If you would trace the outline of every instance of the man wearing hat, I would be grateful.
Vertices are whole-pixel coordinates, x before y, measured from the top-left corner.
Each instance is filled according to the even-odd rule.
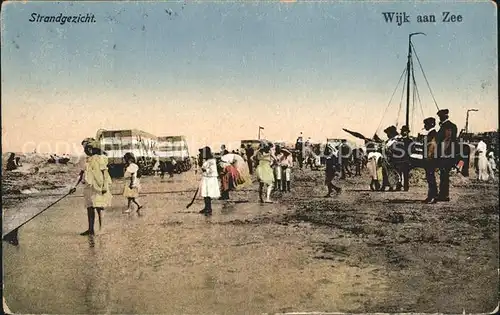
[[[393,159],[392,152],[392,148],[396,141],[398,140],[399,136],[397,129],[394,125],[392,125],[383,130],[388,138],[385,144],[385,148],[384,149],[385,153],[381,161],[382,167],[382,174],[383,174],[381,191],[384,191],[386,187],[389,187],[389,191],[394,191],[394,185],[400,182],[400,178],[399,173],[395,171],[393,167],[388,162]]]
[[[449,201],[449,174],[456,161],[457,149],[456,151],[457,135],[457,126],[449,120],[449,109],[442,109],[437,112],[440,121],[439,123],[440,127],[436,137],[437,145],[437,154],[440,173],[440,180],[438,197],[435,199],[438,201]]]
[[[347,144],[347,140],[343,139],[341,144],[340,147],[340,157],[341,171],[341,175],[340,179],[346,179],[346,173],[349,177],[353,175],[349,167],[349,163],[352,157],[351,147]]]
[[[435,175],[435,170],[437,166],[436,160],[437,156],[437,144],[436,142],[437,132],[435,129],[436,121],[434,117],[429,117],[423,120],[424,125],[424,129],[422,133],[424,145],[424,152],[423,156],[425,163],[426,179],[428,186],[428,192],[427,197],[424,201],[424,203],[436,203],[436,198],[438,193]]]
[[[410,168],[409,149],[412,141],[409,137],[409,131],[410,133],[409,126],[403,125],[400,131],[401,135],[396,137],[395,148],[397,150],[393,156],[395,161],[395,166],[398,172],[399,176],[399,181],[396,188],[399,192],[403,187],[404,191],[409,191],[409,180]]]
[[[341,191],[341,188],[335,185],[336,169],[337,164],[339,159],[335,155],[335,151],[332,147],[331,144],[327,144],[324,149],[324,155],[326,159],[325,164],[326,164],[325,173],[325,184],[328,190],[327,194],[324,198],[330,198],[334,189],[338,195]]]

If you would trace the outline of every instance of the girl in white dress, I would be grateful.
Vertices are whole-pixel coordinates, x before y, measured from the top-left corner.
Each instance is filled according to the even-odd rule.
[[[217,168],[217,164],[216,160],[213,156],[209,147],[204,147],[203,149],[199,149],[200,154],[199,157],[199,162],[203,161],[201,166],[202,174],[202,178],[200,184],[200,191],[201,195],[204,199],[205,207],[200,212],[201,214],[210,215],[212,214],[211,200],[214,199],[220,198],[220,193],[219,176]]]
[[[123,195],[128,199],[128,206],[126,211],[123,212],[130,213],[132,203],[136,204],[137,208],[136,212],[140,215],[140,211],[142,207],[138,202],[137,199],[139,195],[140,186],[140,182],[138,174],[139,168],[136,163],[136,159],[132,153],[125,153],[124,159],[126,164],[126,168],[124,177],[126,180],[125,182]]]

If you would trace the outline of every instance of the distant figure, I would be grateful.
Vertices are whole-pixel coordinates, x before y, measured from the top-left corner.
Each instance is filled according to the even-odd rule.
[[[437,141],[436,143],[437,132],[435,129],[436,122],[434,117],[429,117],[423,120],[424,126],[423,136],[425,136],[423,143],[427,146],[424,149],[424,154],[423,158],[425,163],[426,180],[428,185],[428,189],[427,198],[422,202],[431,204],[436,203],[436,199],[438,194],[435,172],[437,166]]]
[[[228,150],[227,150],[225,145],[223,144],[221,145],[220,156],[222,156],[230,153],[229,152]]]
[[[136,211],[139,216],[142,206],[138,203],[137,199],[139,195],[140,185],[140,180],[139,167],[136,163],[136,159],[132,153],[129,152],[125,154],[124,159],[126,167],[124,178],[126,179],[124,187],[123,196],[127,198],[128,201],[127,208],[123,213],[130,213],[132,202],[138,207]]]
[[[282,182],[282,174],[283,176],[282,169],[281,161],[284,157],[284,155],[279,146],[276,146],[276,150],[274,154],[275,154],[276,159],[273,165],[273,169],[275,178],[275,183],[276,183],[275,187],[277,191],[284,191],[284,186]]]
[[[18,167],[17,163],[16,162],[16,158],[15,153],[11,153],[9,157],[7,162],[6,169],[7,171],[11,171],[17,169]]]
[[[389,191],[394,191],[395,186],[397,186],[400,181],[400,174],[391,163],[393,152],[393,146],[399,137],[400,137],[396,127],[393,124],[384,130],[388,139],[385,143],[384,149],[385,153],[382,158],[382,167],[383,177],[381,191],[385,191],[385,187],[389,187]]]
[[[476,149],[477,159],[477,163],[478,179],[481,181],[488,181],[489,177],[488,166],[488,160],[486,156],[487,150],[487,146],[485,142],[481,139],[477,145]]]
[[[249,171],[249,172],[252,176],[254,172],[253,163],[253,157],[255,153],[255,152],[253,148],[250,144],[248,144],[245,152],[246,154]]]
[[[202,177],[200,185],[200,195],[204,198],[205,206],[199,213],[207,215],[212,215],[212,210],[211,201],[212,199],[221,197],[220,190],[217,167],[217,163],[209,147],[205,147],[199,150],[199,160],[201,164],[202,173]]]
[[[494,153],[495,152],[489,152],[488,155],[488,165],[489,173],[493,180],[495,180],[496,164]]]
[[[326,158],[325,180],[325,184],[328,190],[327,195],[325,195],[325,199],[331,197],[331,193],[335,190],[337,194],[341,192],[341,188],[335,185],[334,182],[336,175],[336,165],[338,162],[338,158],[334,155],[334,151],[331,147],[331,145],[327,144],[324,150],[324,154]]]
[[[235,166],[235,160],[231,159],[231,155],[226,155],[221,158],[219,165],[219,173],[221,181],[221,195],[220,200],[229,200],[230,198],[229,192],[235,189],[240,181],[240,176],[239,172]]]
[[[462,155],[461,160],[463,165],[462,166],[460,170],[461,174],[465,177],[469,177],[469,171],[471,160],[470,162],[471,149],[470,145],[467,143],[461,142],[462,151]]]
[[[379,191],[381,186],[380,185],[380,180],[382,180],[382,171],[381,162],[382,154],[379,152],[373,151],[375,152],[370,152],[368,155],[368,162],[367,166],[369,170],[371,179],[370,185],[370,189],[373,191]]]
[[[284,175],[283,182],[282,180],[282,185],[283,191],[290,192],[291,190],[291,172],[293,165],[293,158],[291,153],[287,150],[282,150],[283,154],[283,158],[281,160],[281,165]]]
[[[340,179],[345,179],[347,174],[349,176],[352,176],[352,173],[350,169],[349,164],[351,157],[351,149],[348,144],[346,140],[342,140],[342,143],[340,147],[340,151],[341,171],[341,175]]]
[[[363,151],[361,148],[355,148],[353,151],[354,162],[355,166],[355,176],[361,176],[361,172],[363,161],[364,152]]]
[[[193,166],[195,175],[197,175],[198,171],[200,167],[198,160],[198,158],[194,157],[192,158],[193,162]]]
[[[440,120],[440,127],[436,137],[437,143],[437,153],[440,172],[440,177],[439,192],[436,201],[446,202],[450,201],[449,194],[449,174],[456,162],[457,126],[449,120],[449,109],[441,109],[437,114]]]
[[[399,176],[399,181],[396,187],[396,191],[400,191],[402,187],[405,192],[409,190],[410,165],[409,152],[409,148],[412,141],[409,137],[410,130],[408,126],[404,125],[401,127],[400,134],[401,136],[396,143],[396,145],[400,152],[396,152],[397,156],[394,156],[394,163],[398,172]]]
[[[259,198],[260,202],[272,203],[270,196],[273,189],[274,183],[274,177],[273,170],[270,166],[274,163],[275,157],[271,153],[271,147],[269,144],[261,143],[261,148],[257,151],[256,158],[258,161],[258,165],[256,169],[256,172],[259,183]],[[264,185],[267,185],[266,201],[263,200],[262,195]]]
[[[304,154],[304,146],[303,142],[302,131],[296,141],[295,148],[296,158],[299,165],[300,170],[301,169],[303,168]]]
[[[153,168],[154,175],[157,176],[160,171],[160,159],[158,155],[157,156],[156,152],[153,152],[154,158],[155,158],[155,162]]]
[[[160,178],[163,179],[164,179],[165,172],[169,174],[169,178],[173,178],[173,176],[175,168],[175,161],[173,158],[167,157],[165,161],[161,162],[160,163]]]
[[[238,149],[238,153],[242,158],[243,156],[244,161],[247,162],[247,158],[245,145],[243,144],[241,144],[241,146],[239,150]]]

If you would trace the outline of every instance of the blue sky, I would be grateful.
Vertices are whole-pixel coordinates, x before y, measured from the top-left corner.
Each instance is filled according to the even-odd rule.
[[[450,109],[451,117],[461,128],[465,124],[465,109],[474,107],[481,110],[471,115],[470,125],[473,130],[497,129],[498,106],[496,9],[491,2],[427,2],[416,5],[409,1],[379,3],[352,1],[333,3],[193,2],[111,2],[49,3],[33,2],[4,4],[2,14],[2,139],[4,150],[18,150],[28,142],[78,142],[85,137],[94,135],[98,128],[115,129],[138,128],[158,135],[185,134],[193,146],[255,138],[259,125],[266,127],[264,133],[267,138],[293,140],[300,131],[318,140],[334,137],[348,137],[341,128],[349,128],[371,135],[375,131],[406,62],[407,40],[409,32],[423,32],[428,35],[414,37],[413,42],[439,106]],[[83,24],[29,23],[30,14],[57,15],[61,12],[68,15],[92,13],[97,23]],[[423,104],[423,109],[417,108],[416,129],[420,128],[421,112],[428,116],[434,115],[436,110],[425,82],[417,68],[416,78]],[[413,21],[401,26],[384,22],[382,11],[407,12]],[[400,96],[397,92],[382,124],[387,125],[395,122]],[[442,23],[440,17],[443,10],[463,15],[463,23]],[[436,14],[437,23],[424,24],[415,22],[417,14]]]

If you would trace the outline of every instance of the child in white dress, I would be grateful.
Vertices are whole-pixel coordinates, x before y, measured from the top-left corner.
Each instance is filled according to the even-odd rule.
[[[126,180],[124,187],[123,195],[128,199],[128,205],[127,209],[124,213],[130,213],[132,203],[136,204],[137,208],[136,212],[140,215],[140,211],[142,207],[138,202],[137,199],[139,195],[140,185],[140,180],[138,175],[139,169],[138,165],[136,163],[136,159],[132,153],[125,153],[124,159],[126,164],[126,168],[124,177]]]

